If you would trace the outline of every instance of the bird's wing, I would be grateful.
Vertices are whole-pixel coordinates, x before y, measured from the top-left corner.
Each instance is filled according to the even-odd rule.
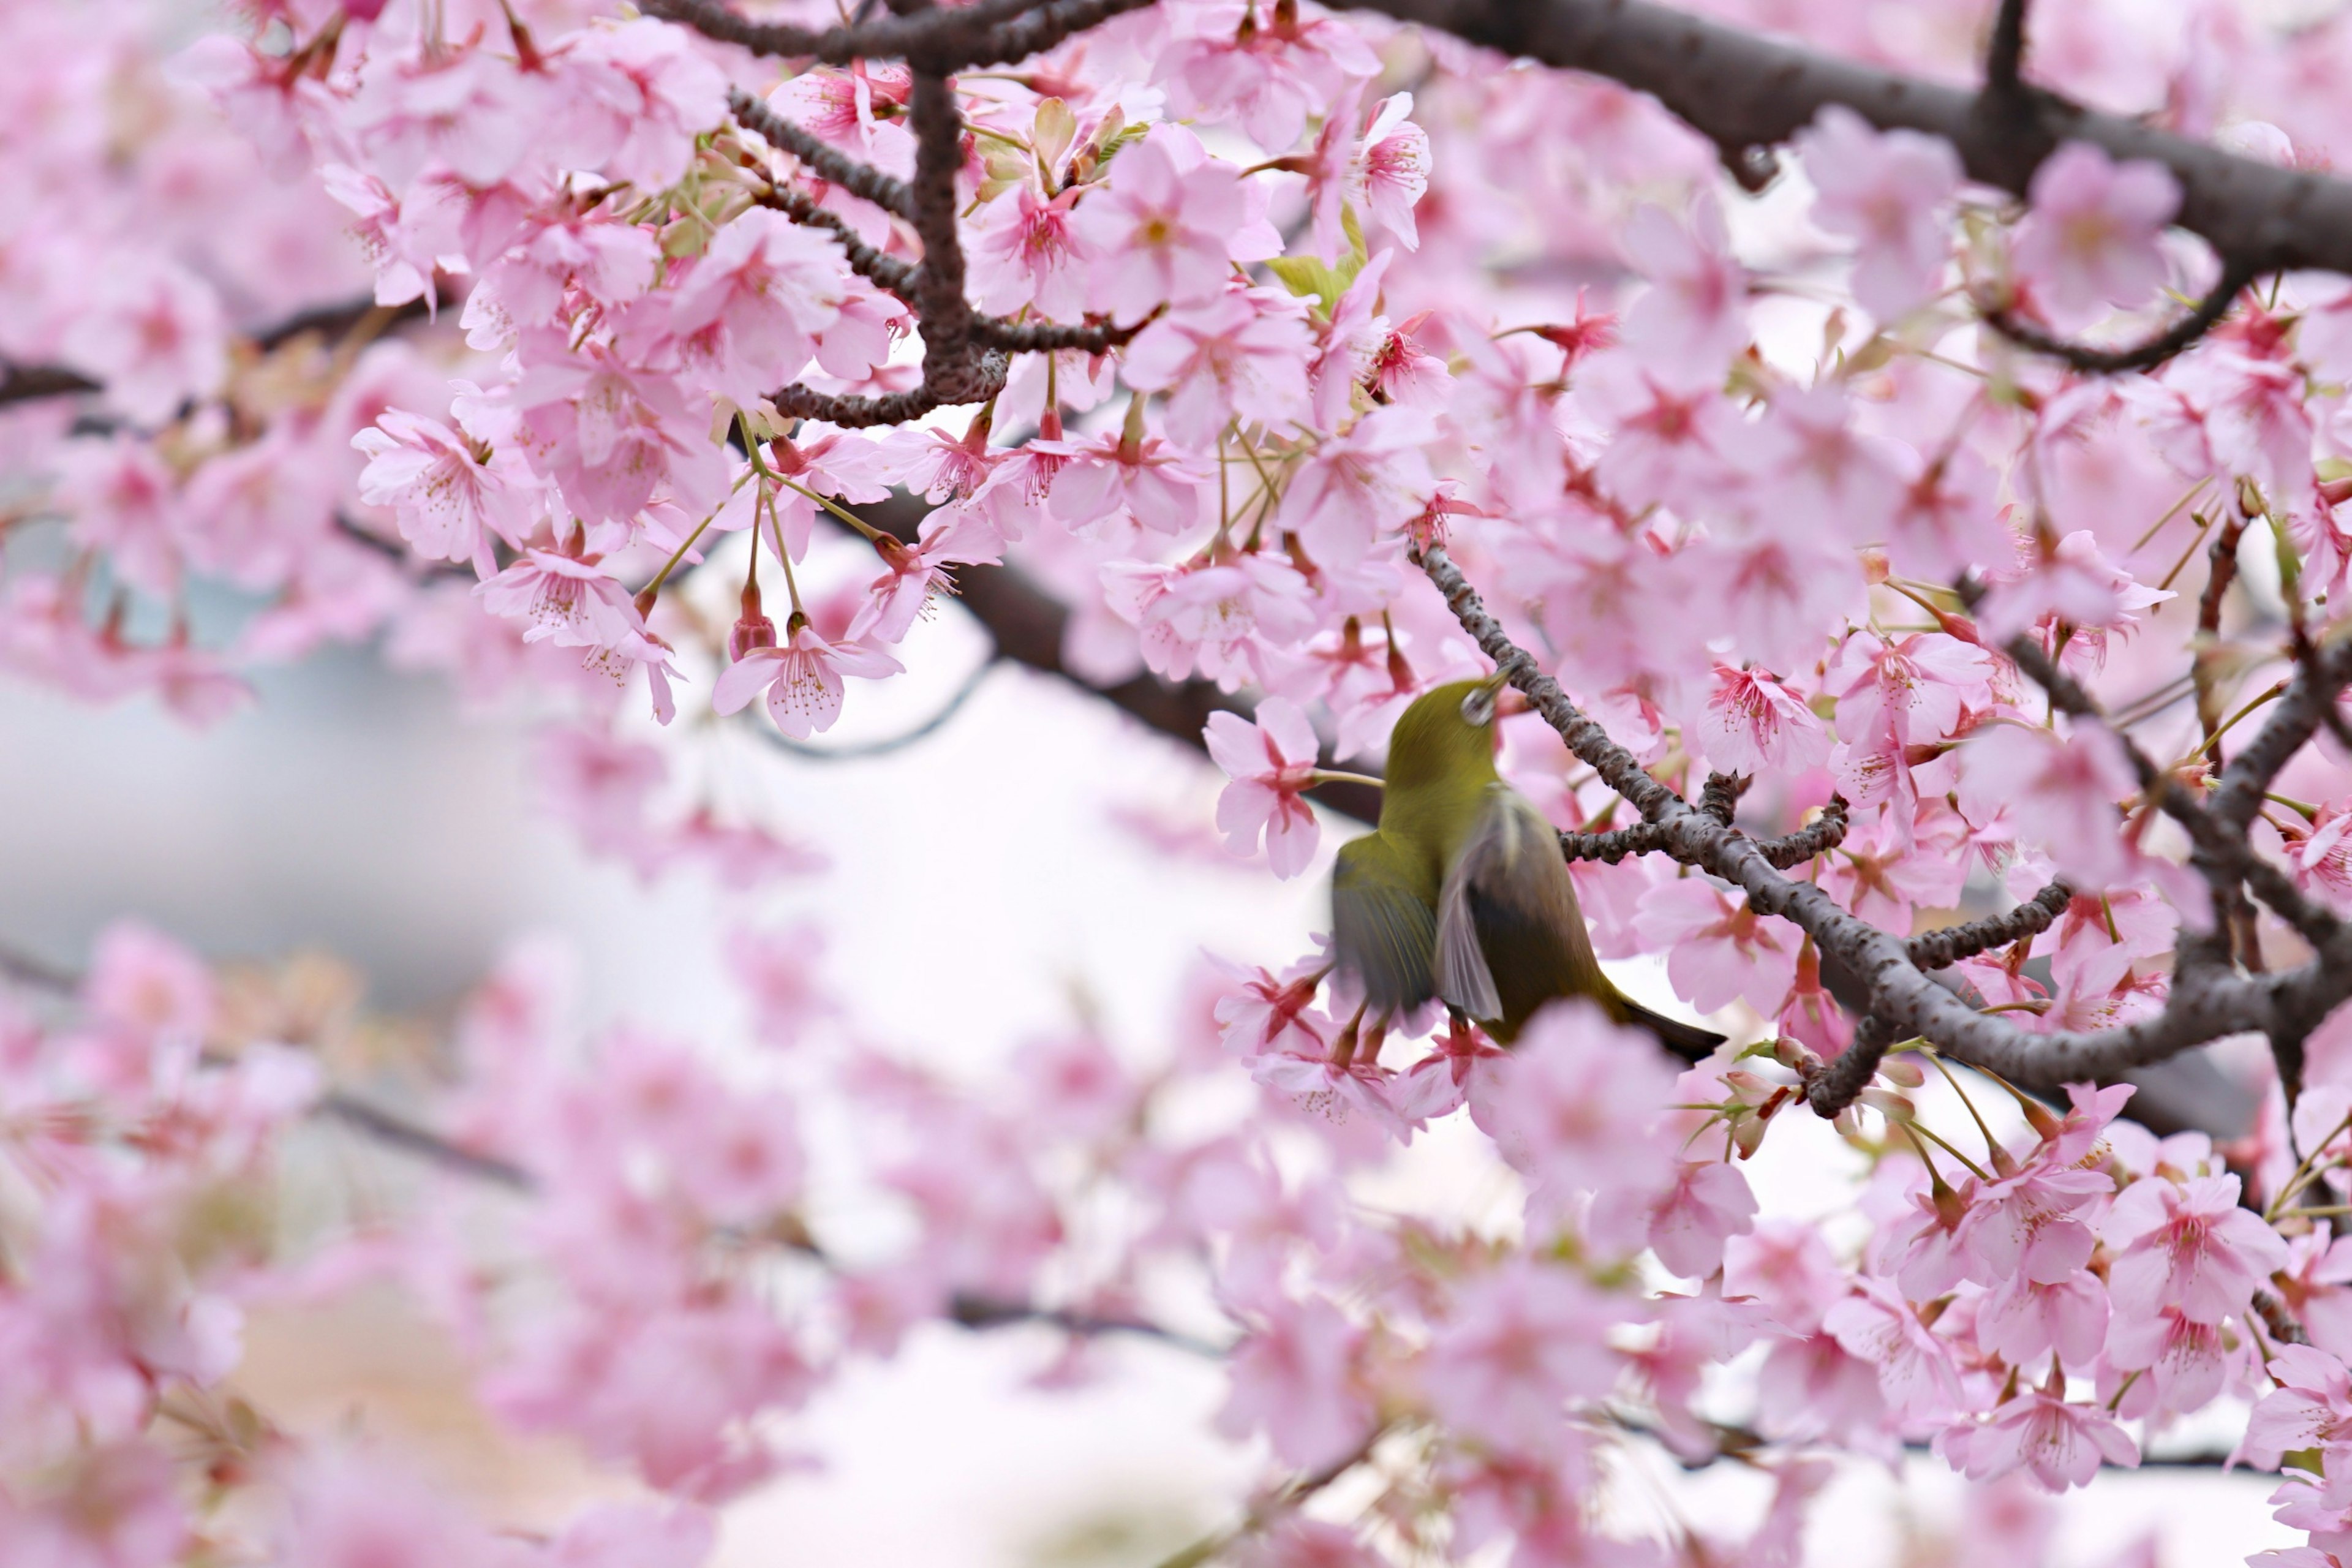
[[[1340,968],[1359,977],[1372,1012],[1398,1015],[1422,1004],[1436,993],[1433,975],[1436,915],[1414,890],[1412,876],[1393,845],[1376,832],[1348,843],[1338,853],[1332,885],[1334,949]]]
[[[1438,993],[1452,1005],[1482,1022],[1508,1018],[1512,1028],[1545,999],[1571,993],[1606,995],[1554,829],[1535,807],[1506,784],[1491,785],[1441,890],[1437,920]]]

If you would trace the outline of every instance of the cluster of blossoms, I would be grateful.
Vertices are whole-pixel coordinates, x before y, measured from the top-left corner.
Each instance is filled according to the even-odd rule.
[[[1969,184],[1951,146],[1829,106],[1796,137],[1779,208],[1719,179],[1716,151],[1644,99],[1298,0],[1160,0],[992,71],[775,58],[585,0],[248,0],[236,30],[187,38],[118,6],[0,10],[0,668],[98,701],[148,692],[198,722],[246,700],[245,670],[344,641],[557,715],[542,752],[552,800],[591,847],[650,875],[691,859],[744,885],[823,863],[775,826],[670,787],[739,711],[799,742],[835,723],[851,687],[906,670],[910,633],[961,571],[1006,566],[1069,601],[1059,666],[1104,689],[1147,677],[1258,696],[1204,738],[1230,778],[1217,825],[1284,877],[1318,868],[1319,762],[1371,755],[1416,695],[1486,666],[1415,559],[1442,542],[1559,683],[1660,781],[1752,776],[1745,815],[1794,826],[1837,798],[1852,826],[1791,874],[1892,937],[2063,884],[2053,919],[1948,967],[1969,999],[2031,1033],[2095,1032],[2158,1016],[2178,952],[2216,922],[2162,791],[2200,792],[2331,632],[2352,560],[2352,284],[2294,274],[2244,293],[2198,342],[2145,374],[2084,376],[1990,326],[2131,342],[2228,274],[2185,232],[2174,174],[2067,142],[2018,202]],[[502,1258],[471,1258],[425,1216],[399,1244],[293,1259],[247,1212],[326,1089],[314,1057],[226,1025],[202,966],[144,932],[110,936],[69,1009],[0,1015],[1,1299],[0,1534],[36,1562],[149,1568],[220,1544],[161,1422],[193,1428],[213,1492],[268,1489],[280,1561],[667,1565],[700,1560],[719,1506],[778,1467],[768,1420],[926,1320],[1043,1321],[1201,1342],[1230,1359],[1225,1426],[1309,1481],[1361,1467],[1381,1483],[1363,1530],[1254,1509],[1276,1563],[1466,1554],[1507,1537],[1519,1563],[1790,1560],[1828,1454],[1928,1449],[1989,1489],[2075,1487],[2218,1401],[2252,1404],[2241,1458],[2279,1468],[2289,1568],[2352,1561],[2352,1268],[2335,1240],[2352,1152],[2352,1018],[2322,1024],[2251,1131],[2147,1132],[2118,1085],[1976,1119],[1899,1050],[1828,1130],[1858,1152],[1866,1246],[1762,1210],[1745,1173],[1858,1029],[1813,939],[1688,865],[1638,856],[1573,866],[1601,956],[1660,954],[1675,994],[1761,1043],[1675,1074],[1646,1037],[1573,1005],[1542,1015],[1509,1055],[1432,1009],[1367,1050],[1325,959],[1205,977],[1168,1064],[1142,1075],[1089,1034],[1034,1046],[1002,1095],[973,1095],[843,1047],[816,1088],[730,1079],[687,1048],[632,1034],[570,1039],[530,972],[502,974],[466,1019],[447,1151],[529,1213]],[[522,1545],[382,1480],[375,1457],[302,1445],[214,1393],[235,1362],[238,1300],[338,1266],[404,1273],[478,1353],[484,1401],[518,1426],[562,1430],[672,1500]],[[2286,167],[2343,144],[2344,23],[2278,43],[2219,0],[2152,29],[2119,0],[2036,18],[2042,80]],[[1599,1505],[1607,1449],[1632,1441],[1768,1468],[1779,1499],[1748,1539],[1664,1542],[1614,1533]],[[1349,1185],[1433,1121],[1465,1112],[1526,1194],[1511,1235],[1372,1212]],[[2352,758],[2323,742],[2289,760],[2254,811],[2254,847],[2313,907],[2352,914]],[[863,1177],[904,1204],[918,1240],[877,1258],[824,1234],[795,1128],[819,1101],[869,1126]],[[1848,0],[1801,18],[1812,41],[1899,69],[1954,69],[1979,9]],[[1624,803],[1533,714],[1506,722],[1503,770],[1564,829],[1612,829]],[[815,1026],[793,938],[747,938],[738,962],[779,1044]],[[2297,962],[2296,931],[2252,907],[2221,914],[2241,967]],[[1189,1100],[1241,1062],[1260,1088],[1249,1115],[1204,1136]],[[1208,1292],[1181,1336],[1145,1287],[1176,1263]],[[954,119],[947,202],[924,184],[929,91]],[[2095,719],[2021,668],[2036,659],[2107,704]],[[1757,26],[1797,19],[1732,0],[1709,8]],[[942,394],[948,336],[979,349]]]

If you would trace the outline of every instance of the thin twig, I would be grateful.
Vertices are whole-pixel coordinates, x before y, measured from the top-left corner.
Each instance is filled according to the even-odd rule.
[[[2227,264],[2221,280],[2189,313],[2160,332],[2137,345],[2119,349],[2103,349],[2065,341],[2022,319],[2006,307],[1984,310],[1981,317],[1988,326],[2019,346],[2061,359],[2077,370],[2095,374],[2116,374],[2153,368],[2194,346],[2227,313],[2239,293],[2253,279],[2252,271]]]

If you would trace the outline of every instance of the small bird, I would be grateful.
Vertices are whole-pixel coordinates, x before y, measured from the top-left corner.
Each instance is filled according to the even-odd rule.
[[[1501,780],[1496,769],[1494,722],[1501,677],[1442,685],[1415,700],[1400,717],[1391,739],[1379,826],[1339,849],[1332,879],[1333,932],[1337,965],[1360,979],[1374,1027],[1436,996],[1507,1046],[1539,1006],[1559,996],[1589,996],[1617,1021],[1647,1027],[1675,1054],[1695,1061],[1710,1053],[1724,1036],[1654,1013],[1622,994],[1598,965],[1555,829],[1531,803]]]

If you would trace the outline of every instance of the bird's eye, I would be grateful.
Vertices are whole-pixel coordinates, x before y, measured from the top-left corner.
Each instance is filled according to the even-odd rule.
[[[1482,685],[1472,689],[1464,699],[1460,710],[1465,721],[1475,726],[1485,726],[1494,716],[1496,698],[1493,689]]]

